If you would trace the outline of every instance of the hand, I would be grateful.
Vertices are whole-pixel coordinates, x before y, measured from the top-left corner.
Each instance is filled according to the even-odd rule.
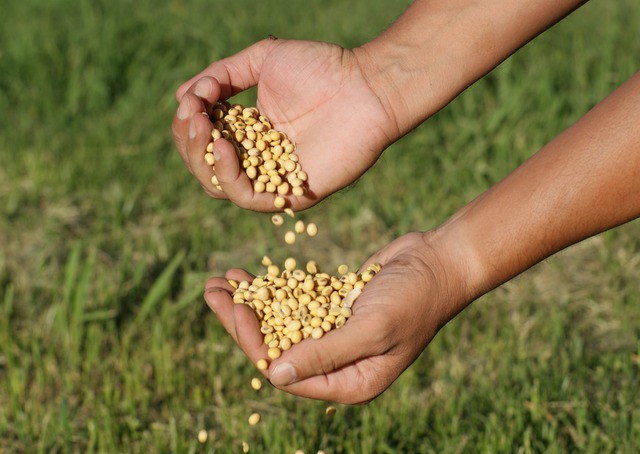
[[[351,404],[368,402],[381,394],[420,354],[442,326],[452,318],[473,299],[460,264],[454,258],[459,250],[442,241],[442,236],[435,232],[405,234],[376,254],[365,264],[377,262],[384,266],[365,287],[363,292],[353,305],[353,314],[343,327],[328,332],[319,340],[307,339],[284,352],[280,358],[272,362],[265,374],[277,388],[300,396]],[[232,288],[224,278],[214,278],[207,281],[205,299],[226,329],[253,363],[267,356],[257,318],[249,306],[233,303],[231,298]],[[228,271],[225,278],[240,280],[253,278],[247,273],[237,269]]]
[[[371,89],[362,70],[364,57],[334,44],[316,42],[266,39],[230,57],[213,63],[200,73],[180,86],[175,96],[181,102],[173,121],[173,134],[177,148],[186,166],[210,196],[222,199],[228,198],[240,207],[260,211],[273,211],[273,194],[254,193],[251,182],[242,170],[231,144],[223,140],[216,141],[216,175],[223,191],[217,190],[211,182],[212,170],[203,160],[206,145],[210,140],[211,125],[204,113],[217,101],[226,99],[257,84],[257,106],[261,113],[269,117],[274,128],[285,132],[296,144],[301,166],[308,174],[308,193],[302,197],[290,197],[289,205],[295,210],[308,208],[334,192],[352,183],[374,164],[386,147],[400,136],[398,128],[376,93]]]

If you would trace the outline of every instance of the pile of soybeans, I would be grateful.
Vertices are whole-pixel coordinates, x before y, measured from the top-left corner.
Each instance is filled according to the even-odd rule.
[[[306,271],[296,267],[296,260],[290,257],[285,260],[283,271],[268,258],[264,257],[263,263],[267,268],[267,274],[255,277],[252,281],[229,281],[236,290],[233,295],[233,301],[238,304],[246,304],[254,310],[261,324],[261,332],[268,347],[268,357],[273,360],[279,358],[282,352],[309,337],[317,340],[332,329],[342,327],[352,314],[351,306],[361,293],[363,288],[381,268],[378,264],[372,264],[362,273],[349,272],[346,265],[341,265],[338,271],[341,276],[333,276],[319,271],[315,261],[306,262]]]
[[[212,142],[208,145],[204,160],[214,169],[214,174],[211,181],[218,189],[222,189],[215,175],[215,159],[213,152],[213,142],[222,138],[232,143],[247,175],[253,182],[254,191],[258,193],[266,192],[275,194],[274,206],[279,209],[283,208],[286,202],[283,196],[291,194],[295,196],[302,196],[306,193],[305,184],[308,175],[302,170],[295,152],[295,144],[290,141],[285,133],[274,129],[266,116],[260,115],[257,108],[222,102],[214,105],[210,119],[213,123]]]

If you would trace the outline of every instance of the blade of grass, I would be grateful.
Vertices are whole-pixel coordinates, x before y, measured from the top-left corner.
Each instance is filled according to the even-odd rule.
[[[172,281],[175,273],[185,258],[185,252],[180,250],[174,257],[158,277],[143,300],[139,311],[131,326],[133,330],[141,326],[151,313],[158,305],[170,290]]]
[[[62,302],[64,308],[68,307],[74,293],[76,280],[77,279],[81,250],[81,243],[76,243],[71,250],[68,256],[65,268],[65,279],[63,289],[63,298]]]
[[[197,298],[198,299],[202,300],[203,289],[199,287],[195,287],[184,293],[177,301],[174,305],[168,306],[165,311],[166,315],[170,316],[174,315],[188,307],[193,305]]]

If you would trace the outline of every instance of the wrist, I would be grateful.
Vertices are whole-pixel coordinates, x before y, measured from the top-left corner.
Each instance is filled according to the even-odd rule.
[[[353,50],[361,71],[370,88],[377,96],[393,123],[399,137],[406,134],[445,106],[469,85],[458,79],[462,79],[462,74],[454,69],[449,62],[430,52],[430,45],[406,44],[400,39],[391,39],[384,35]]]
[[[474,4],[450,6],[445,2],[416,1],[409,8],[390,28],[374,39],[354,50],[366,79],[396,121],[399,131],[404,134],[411,130],[444,107],[460,93],[502,61],[509,54],[497,52],[495,25],[482,9]]]
[[[433,231],[440,237],[443,248],[443,252],[451,263],[451,267],[455,269],[465,287],[466,296],[470,302],[485,294],[503,282],[496,282],[496,277],[492,275],[488,266],[489,261],[485,255],[486,250],[482,241],[483,235],[479,234],[468,211],[472,211],[473,202],[461,209]]]
[[[439,316],[438,325],[441,327],[463,310],[476,299],[486,292],[484,267],[481,259],[463,222],[447,222],[439,227],[422,233],[422,247],[419,247],[423,262],[434,281],[438,284],[433,290],[438,294],[430,297],[430,304],[438,304],[442,306],[433,312]]]
[[[403,135],[444,107],[460,93],[499,64],[523,45],[586,1],[584,0],[542,0],[528,1],[499,0],[491,3],[483,2],[436,0],[415,0],[391,27],[371,41],[353,50],[364,76],[372,89],[378,96],[390,116],[394,118],[399,132]]]

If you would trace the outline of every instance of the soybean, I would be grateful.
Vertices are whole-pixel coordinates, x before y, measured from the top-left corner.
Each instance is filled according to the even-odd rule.
[[[308,223],[306,228],[307,234],[308,236],[313,237],[317,235],[318,231],[317,225],[314,223]]]
[[[251,380],[251,385],[254,390],[260,390],[262,387],[262,382],[259,378],[255,377]]]
[[[261,418],[259,413],[253,413],[249,416],[248,421],[251,426],[253,426],[257,425],[260,421]]]
[[[287,231],[285,234],[284,239],[286,243],[290,245],[295,243],[296,239],[295,232],[291,231]]]

